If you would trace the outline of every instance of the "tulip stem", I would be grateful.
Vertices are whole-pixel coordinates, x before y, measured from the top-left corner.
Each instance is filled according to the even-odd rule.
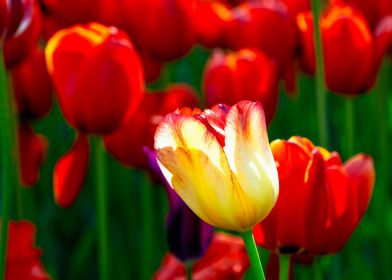
[[[347,133],[347,158],[351,157],[354,153],[354,125],[355,127],[354,118],[354,102],[355,101],[350,98],[345,101],[346,109],[346,115],[347,121],[346,119],[347,127],[346,126]]]
[[[145,279],[150,279],[152,272],[152,265],[154,253],[155,245],[154,229],[153,225],[154,217],[153,205],[154,207],[152,188],[151,184],[149,182],[149,178],[147,174],[143,174],[141,180],[142,180],[140,192],[141,192],[142,227],[143,239],[143,243],[141,255],[141,264],[143,276],[140,278]]]
[[[100,279],[105,280],[109,280],[110,270],[108,244],[108,204],[106,163],[105,156],[105,152],[101,138],[94,138],[93,141],[95,156],[95,165],[97,192],[97,201],[98,223],[98,251],[99,263],[98,261]]]
[[[4,279],[6,256],[8,228],[12,194],[12,187],[16,184],[17,169],[16,152],[17,146],[15,145],[16,133],[14,118],[15,118],[13,109],[13,105],[10,93],[7,88],[7,76],[3,61],[2,55],[0,55],[0,130],[2,134],[0,138],[1,152],[1,204],[2,208],[1,215],[1,230],[0,253],[0,279]]]
[[[318,117],[319,137],[320,145],[328,149],[329,147],[329,140],[327,122],[327,92],[324,79],[324,65],[323,58],[322,41],[319,22],[322,0],[311,0],[313,17],[314,25],[314,39],[315,43],[316,63],[316,74],[315,72],[316,80],[317,108],[318,112]]]
[[[249,231],[246,231],[241,234],[245,244],[249,258],[253,275],[253,279],[260,279],[265,280],[265,278],[263,270],[259,256],[256,244],[251,230],[247,230]]]
[[[279,266],[279,279],[281,280],[285,280],[289,279],[290,267],[290,255],[280,255]]]
[[[188,280],[192,280],[192,272],[193,262],[191,261],[187,261],[189,262],[185,262],[186,273],[187,279]]]

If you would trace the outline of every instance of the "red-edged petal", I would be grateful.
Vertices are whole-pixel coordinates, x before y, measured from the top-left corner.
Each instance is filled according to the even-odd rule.
[[[63,207],[70,207],[76,198],[80,191],[85,177],[86,176],[89,160],[89,145],[87,136],[83,134],[78,134],[77,138],[72,148],[62,157],[58,161],[55,167],[53,180],[54,188],[54,196],[56,203]]]
[[[19,126],[19,148],[20,158],[21,178],[23,185],[28,186],[33,186],[37,183],[39,176],[39,169],[43,162],[46,153],[47,147],[47,138],[41,135],[36,135],[31,127],[28,123],[21,123]]]

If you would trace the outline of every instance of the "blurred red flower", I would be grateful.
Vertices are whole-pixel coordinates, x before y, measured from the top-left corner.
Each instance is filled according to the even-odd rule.
[[[108,27],[95,23],[91,23],[87,25],[78,25],[59,31],[49,41],[46,47],[46,58],[48,69],[53,81],[60,106],[64,116],[71,126],[84,133],[101,134],[110,133],[119,128],[136,109],[142,99],[143,87],[143,75],[141,63],[138,55],[126,34],[114,27]]]
[[[236,52],[231,52],[225,53],[220,50],[215,50],[206,65],[204,76],[203,89],[205,93],[207,107],[211,107],[216,104],[221,103],[229,105],[233,105],[243,100],[261,101],[265,112],[267,124],[271,122],[275,114],[278,98],[278,70],[276,64],[261,51],[247,49],[243,49]]]
[[[52,106],[52,88],[50,78],[47,71],[44,53],[37,48],[33,53],[20,64],[12,68],[11,73],[14,93],[19,114],[22,119],[27,120],[33,120],[41,117],[48,113]]]
[[[229,44],[233,49],[250,48],[257,48],[261,50],[269,56],[277,61],[279,69],[283,71],[285,64],[289,63],[294,58],[296,43],[295,23],[288,14],[286,6],[281,0],[276,1],[265,1],[245,3],[232,10],[233,15],[229,25],[228,36]]]
[[[365,0],[330,0],[331,3],[341,2],[349,4],[358,9],[362,12],[366,19],[372,29],[374,29],[382,18],[392,13],[392,1],[388,0],[371,0],[373,1]]]
[[[370,89],[373,85],[382,59],[390,43],[390,39],[384,40],[378,39],[386,35],[392,36],[391,28],[387,26],[379,26],[377,33],[373,34],[366,20],[363,16],[360,11],[348,5],[337,3],[329,8],[323,15],[320,21],[325,69],[325,77],[326,83],[329,89],[338,93],[350,95],[357,95]],[[301,65],[302,69],[307,73],[314,74],[315,70],[315,55],[313,35],[313,21],[311,12],[300,14],[297,19],[298,26],[301,32],[301,44],[302,48]]]
[[[2,25],[3,23],[5,29],[3,53],[5,64],[9,69],[20,63],[34,51],[42,32],[42,15],[38,3],[34,0],[17,0],[9,2],[5,1],[2,8],[1,15],[9,18],[7,23],[4,19]],[[8,9],[8,16],[7,13],[7,7]]]
[[[35,233],[35,225],[28,221],[10,221],[9,226],[7,250],[6,260],[5,277],[6,280],[47,280],[51,279],[47,274],[40,259],[42,253],[40,249],[34,247]]]
[[[280,191],[277,202],[271,213],[267,218],[254,228],[255,239],[258,244],[275,253],[288,254],[297,254],[304,253],[312,256],[335,253],[339,251],[349,238],[356,227],[359,223],[367,208],[372,194],[375,177],[372,157],[362,154],[356,155],[343,164],[336,152],[331,153],[320,147],[315,147],[307,138],[293,137],[288,140],[276,140],[271,143],[271,147],[278,170],[280,186]]]
[[[137,111],[121,129],[112,134],[105,136],[105,144],[107,151],[123,164],[129,166],[148,168],[148,156],[143,152],[143,147],[147,147],[153,150],[154,142],[154,136],[156,128],[165,115],[179,108],[186,107],[198,107],[198,102],[195,90],[191,87],[185,84],[176,84],[170,86],[165,90],[161,92],[153,92],[145,94],[141,105]]]
[[[204,256],[193,265],[192,274],[192,279],[199,280],[208,280],[243,279],[245,273],[249,266],[249,262],[245,247],[241,238],[221,233],[216,233],[209,248]],[[167,254],[164,258],[160,267],[153,277],[153,280],[186,279],[186,272],[184,264],[183,264],[171,254]]]

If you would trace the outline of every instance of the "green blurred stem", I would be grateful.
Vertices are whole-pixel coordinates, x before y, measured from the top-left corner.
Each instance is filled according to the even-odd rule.
[[[1,201],[2,205],[1,218],[1,230],[0,253],[0,279],[4,279],[8,229],[8,224],[9,220],[12,194],[12,188],[16,182],[17,170],[17,164],[16,157],[17,145],[15,145],[16,133],[15,126],[13,105],[10,93],[7,89],[7,76],[2,57],[1,55],[0,58],[0,115],[1,147],[1,181]]]
[[[354,100],[350,98],[349,98],[345,100],[346,117],[346,121],[347,127],[346,126],[347,136],[347,158],[351,157],[354,153],[354,132],[355,128],[354,109]]]
[[[110,262],[108,246],[108,204],[107,181],[107,169],[106,164],[105,151],[103,145],[102,139],[97,137],[92,139],[93,140],[93,144],[95,159],[95,171],[97,191],[97,202],[98,224],[98,243],[99,271],[100,279],[105,280],[109,280],[110,270]]]
[[[186,271],[187,280],[192,280],[192,271],[193,263],[194,262],[190,261],[185,263]]]
[[[320,145],[326,148],[329,148],[329,139],[327,123],[327,91],[325,86],[324,75],[324,68],[323,55],[321,34],[319,25],[319,21],[322,5],[322,0],[311,0],[314,25],[314,38],[315,42],[316,64],[316,85],[317,103],[318,115],[319,137]]]
[[[253,231],[249,230],[242,233],[241,234],[245,244],[249,258],[253,275],[253,279],[260,279],[265,280],[265,278],[258,252],[252,232]]]
[[[290,267],[290,255],[280,255],[279,264],[279,279],[281,280],[285,280],[289,279]]]
[[[149,179],[147,175],[143,173],[141,188],[141,192],[142,222],[143,243],[141,255],[142,279],[150,279],[152,271],[152,262],[154,254],[155,246],[155,238],[153,234],[154,230],[153,225],[154,217],[153,212],[154,208],[152,188],[151,184],[149,183]]]

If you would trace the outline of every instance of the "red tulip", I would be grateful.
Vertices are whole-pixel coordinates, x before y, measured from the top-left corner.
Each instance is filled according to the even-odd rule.
[[[371,197],[375,178],[373,160],[368,156],[359,153],[343,165],[337,153],[331,153],[320,147],[315,147],[307,138],[293,137],[287,141],[277,140],[271,143],[271,147],[278,170],[280,187],[280,191],[277,203],[268,217],[253,229],[258,244],[276,253],[289,254],[306,253],[312,255],[337,253],[349,238],[365,213]]]
[[[228,23],[230,22],[232,15],[231,11],[232,7],[227,3],[223,1],[207,1],[200,0],[196,1],[195,10],[192,18],[193,24],[197,37],[198,41],[203,45],[209,48],[218,47],[227,47],[227,42],[226,35]]]
[[[195,92],[190,86],[177,84],[171,86],[163,92],[158,92],[145,94],[141,105],[138,110],[120,130],[110,135],[105,136],[105,144],[107,151],[123,164],[137,167],[148,168],[148,160],[147,156],[143,151],[143,147],[147,147],[153,150],[154,137],[155,131],[160,121],[167,114],[179,108],[186,107],[196,107],[198,103]]]
[[[263,1],[252,3],[245,3],[232,10],[233,16],[229,26],[228,37],[229,43],[234,49],[249,48],[259,48],[269,56],[277,61],[282,71],[286,63],[290,62],[294,57],[296,44],[295,23],[289,16],[285,4],[281,0],[276,1]]]
[[[10,1],[9,8],[9,20],[5,35],[5,41],[3,51],[4,60],[7,68],[11,68],[23,61],[26,58],[34,51],[40,37],[42,29],[42,21],[41,14],[38,3],[33,0],[19,0],[17,1]]]
[[[167,61],[179,58],[189,52],[195,41],[195,34],[192,25],[191,16],[193,9],[193,5],[192,1],[186,0],[129,0],[127,1],[116,1],[116,5],[113,5],[112,1],[108,1],[106,6],[102,6],[104,22],[117,26],[127,31],[134,42],[139,51],[151,57],[152,59],[160,61]]]
[[[43,162],[46,153],[47,147],[47,139],[42,135],[37,135],[33,130],[29,124],[23,122],[19,124],[18,134],[19,140],[19,161],[21,176],[21,180],[23,185],[28,186],[33,186],[37,183],[39,176],[39,169]]]
[[[18,280],[22,279],[27,280],[47,280],[51,279],[47,274],[40,259],[42,251],[34,246],[35,232],[36,230],[34,224],[28,221],[18,221],[20,222],[10,221],[9,226],[6,260],[5,277],[6,280]]]
[[[121,127],[124,123],[136,109],[142,99],[143,85],[143,76],[141,62],[127,35],[123,32],[114,27],[108,27],[95,23],[91,23],[87,25],[79,25],[59,31],[49,41],[46,48],[46,61],[54,84],[61,109],[67,121],[75,128],[84,133],[103,134],[112,132]]]
[[[275,114],[278,97],[278,71],[275,63],[260,51],[247,49],[243,49],[236,52],[231,52],[226,54],[220,50],[215,50],[207,63],[204,75],[203,87],[206,97],[207,107],[211,107],[216,104],[220,103],[224,103],[228,105],[233,105],[238,102],[245,99],[261,102],[265,111],[267,123],[270,123]]]
[[[347,5],[341,4],[335,4],[328,9],[321,19],[320,24],[322,36],[324,62],[325,66],[325,77],[328,88],[335,92],[350,95],[357,95],[367,90],[373,86],[382,58],[387,48],[388,43],[378,39],[388,33],[387,29],[380,29],[376,35],[373,35],[365,19],[359,11]],[[313,34],[313,23],[311,13],[305,13],[298,16],[298,25],[301,32],[302,58],[301,64],[304,71],[313,74],[315,70],[315,58]]]
[[[309,0],[282,0],[287,8],[288,14],[295,18],[299,13],[309,11],[311,10],[311,1]]]
[[[384,17],[392,13],[392,1],[388,0],[375,0],[371,1],[367,0],[329,0],[333,3],[338,2],[343,2],[349,4],[358,9],[363,13],[369,24],[372,29],[376,27],[379,21]]]
[[[73,203],[81,190],[85,176],[86,176],[89,162],[90,153],[87,135],[79,134],[72,148],[62,157],[58,161],[55,166],[53,182],[54,190],[54,196],[56,203],[62,207],[70,207]]]
[[[52,89],[49,75],[47,71],[44,53],[37,48],[34,53],[20,64],[12,68],[11,72],[14,92],[19,115],[24,119],[36,119],[41,117],[48,113],[52,105]]]
[[[236,237],[221,233],[217,233],[205,255],[193,265],[192,274],[192,279],[199,280],[206,280],[243,279],[245,273],[249,266],[249,262],[244,244],[240,237]],[[178,279],[185,280],[186,276],[185,266],[171,254],[167,254],[163,260],[160,268],[153,277],[154,280]]]

